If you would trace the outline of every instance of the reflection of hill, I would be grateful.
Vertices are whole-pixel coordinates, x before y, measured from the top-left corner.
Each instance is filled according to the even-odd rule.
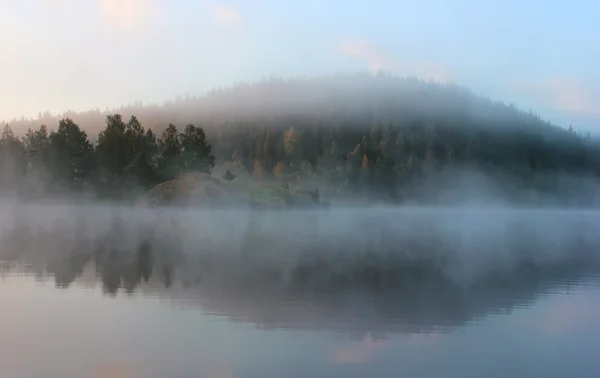
[[[296,282],[291,288],[276,278],[268,277],[251,285],[247,283],[230,286],[203,284],[172,295],[177,303],[200,306],[207,312],[224,315],[235,321],[251,322],[265,328],[318,329],[331,331],[374,332],[411,332],[450,329],[493,313],[502,313],[531,303],[538,297],[560,287],[567,287],[599,271],[584,261],[565,261],[561,264],[539,267],[523,265],[511,271],[493,274],[468,285],[460,285],[447,278],[433,273],[394,282],[385,287],[373,284],[369,279],[361,279],[341,285],[319,289]]]
[[[178,303],[200,307],[207,312],[224,315],[235,321],[251,322],[266,328],[278,327],[364,333],[411,332],[455,327],[484,316],[526,305],[554,288],[567,286],[595,275],[600,266],[593,250],[599,237],[589,231],[595,223],[596,214],[560,212],[528,215],[535,212],[485,213],[486,217],[454,211],[429,213],[422,211],[389,213],[371,210],[356,214],[349,212],[344,214],[303,212],[295,217],[235,212],[187,213],[154,215],[142,212],[132,215],[85,216],[60,223],[50,217],[36,224],[23,217],[12,227],[6,227],[0,242],[0,259],[6,262],[1,268],[6,272],[9,261],[24,265],[38,277],[47,274],[53,276],[59,289],[74,283],[89,286],[96,280],[102,283],[105,292],[114,296],[119,290],[167,297]],[[96,276],[89,276],[87,267],[92,267]]]

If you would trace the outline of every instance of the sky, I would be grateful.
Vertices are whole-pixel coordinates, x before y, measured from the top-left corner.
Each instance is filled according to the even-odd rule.
[[[0,120],[35,116],[40,112],[59,113],[66,110],[110,109],[135,102],[158,103],[186,94],[199,95],[214,87],[230,85],[242,81],[249,82],[272,76],[308,76],[383,70],[402,76],[410,75],[441,82],[455,82],[494,99],[512,103],[561,125],[600,133],[600,2],[593,0],[560,1],[556,0],[453,0],[397,0],[304,0],[300,1],[244,0],[217,2],[206,0],[0,0]]]

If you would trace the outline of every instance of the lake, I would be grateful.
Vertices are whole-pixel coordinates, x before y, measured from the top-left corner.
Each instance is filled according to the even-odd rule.
[[[600,261],[598,257],[600,213],[592,211],[479,208],[447,209],[400,208],[343,209],[326,212],[283,212],[160,210],[82,206],[43,206],[4,204],[0,218],[0,376],[4,378],[55,378],[322,377],[595,377],[600,373]]]

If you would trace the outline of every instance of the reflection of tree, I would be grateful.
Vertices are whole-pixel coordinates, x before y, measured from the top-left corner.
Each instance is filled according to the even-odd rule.
[[[264,237],[264,232],[262,228],[260,216],[260,212],[252,211],[251,212],[248,219],[247,227],[242,237],[242,245],[241,250],[244,255],[251,256],[256,252],[260,252],[261,246],[265,246],[262,242]]]
[[[71,283],[79,276],[82,274],[84,266],[85,266],[90,258],[86,255],[81,253],[73,252],[71,255],[64,259],[54,261],[47,266],[47,272],[54,275],[57,288],[68,288]]]
[[[86,264],[93,264],[106,295],[116,295],[120,289],[127,293],[138,291],[155,294],[168,291],[173,298],[202,305],[205,310],[228,315],[235,319],[253,322],[264,328],[278,327],[351,331],[360,337],[369,332],[382,338],[389,332],[431,331],[441,327],[455,327],[498,310],[505,311],[530,302],[556,285],[596,273],[596,259],[589,251],[595,246],[586,228],[581,227],[582,236],[573,233],[571,238],[563,237],[560,249],[572,249],[563,258],[543,259],[550,251],[539,252],[546,242],[541,235],[527,237],[526,223],[517,223],[502,232],[502,245],[508,245],[519,253],[513,264],[505,266],[490,264],[471,280],[460,282],[452,278],[446,266],[469,261],[446,259],[440,251],[449,248],[445,233],[419,220],[403,231],[384,227],[384,220],[367,221],[361,216],[357,229],[364,233],[336,239],[320,235],[332,215],[321,218],[313,212],[288,212],[284,218],[265,212],[253,212],[249,217],[246,232],[242,233],[241,250],[220,250],[219,246],[232,245],[230,239],[241,234],[231,235],[226,244],[211,243],[211,233],[198,244],[190,245],[182,225],[169,217],[159,217],[152,221],[138,223],[117,218],[105,228],[95,229],[81,220],[37,228],[24,222],[17,223],[14,229],[4,232],[0,240],[0,258],[7,267],[13,262],[28,264],[37,275],[44,270],[53,275],[57,287],[64,288],[77,281]],[[475,250],[493,249],[494,239],[488,238],[474,246]]]
[[[137,253],[137,257],[135,266],[136,270],[136,276],[137,282],[141,278],[147,283],[152,274],[153,265],[152,250],[152,246],[146,239],[140,243],[139,248]]]
[[[30,268],[39,279],[43,275],[44,270],[48,273],[53,275],[57,288],[66,288],[81,274],[85,265],[89,259],[89,250],[85,249],[86,237],[75,232],[68,232],[68,228],[64,222],[56,222],[52,224],[50,229],[35,228],[22,219],[17,219],[13,231],[3,233],[2,240],[2,248],[0,252],[0,258],[9,261],[16,261],[24,259],[30,264]],[[45,251],[44,255],[40,256],[39,251]]]
[[[115,295],[119,288],[121,284],[121,271],[122,267],[121,265],[121,261],[119,261],[119,251],[113,248],[109,253],[107,257],[102,261],[96,261],[96,266],[99,271],[102,278],[104,292]]]
[[[173,270],[174,272],[173,266],[169,263],[167,263],[162,265],[162,275],[164,284],[166,288],[170,288],[172,286],[173,276]]]
[[[115,295],[121,287],[128,293],[133,293],[141,282],[149,282],[153,274],[155,265],[159,264],[158,275],[166,287],[171,286],[175,269],[173,259],[180,254],[182,248],[174,230],[175,222],[170,225],[171,237],[157,240],[153,236],[155,229],[146,225],[140,227],[129,224],[122,218],[115,217],[105,232],[98,232],[91,238],[85,220],[79,218],[72,224],[61,222],[54,222],[48,227],[33,227],[25,221],[16,223],[14,228],[3,233],[0,238],[0,261],[4,261],[3,265],[8,265],[12,261],[23,265],[41,279],[45,273],[53,276],[58,288],[67,288],[82,274],[86,264],[93,263],[96,274],[101,280],[105,293]]]

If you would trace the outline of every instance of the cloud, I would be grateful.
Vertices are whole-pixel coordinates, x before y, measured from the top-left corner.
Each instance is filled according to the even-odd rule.
[[[397,69],[397,65],[393,58],[383,50],[374,45],[366,39],[358,39],[356,40],[347,40],[343,42],[340,47],[341,53],[350,57],[353,57],[364,61],[371,72],[375,73],[381,70],[388,71],[394,71]]]
[[[382,341],[374,340],[369,332],[366,338],[357,344],[341,348],[334,352],[331,358],[332,361],[338,364],[362,364],[371,361],[374,357],[377,351],[388,346],[388,341]]]
[[[114,25],[122,28],[129,29],[135,28],[150,20],[155,14],[156,8],[155,0],[97,0],[101,13],[105,20]]]
[[[347,40],[341,43],[338,50],[344,55],[361,60],[366,64],[368,70],[373,73],[380,71],[385,71],[400,75],[411,76],[415,76],[427,80],[432,80],[438,82],[447,82],[451,80],[451,76],[448,70],[437,64],[429,62],[406,62],[402,63],[395,59],[388,52],[365,39],[356,39],[352,40]]]
[[[600,116],[600,96],[592,88],[577,80],[565,77],[553,77],[546,80],[538,82],[514,82],[510,84],[510,88],[531,95],[546,105],[572,115],[588,117]]]
[[[218,24],[224,26],[234,27],[238,27],[242,26],[243,22],[243,18],[240,12],[231,6],[225,5],[216,5],[212,7],[212,16],[214,21]]]

